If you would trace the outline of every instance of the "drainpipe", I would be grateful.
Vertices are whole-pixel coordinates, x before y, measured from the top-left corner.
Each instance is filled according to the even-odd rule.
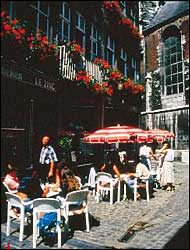
[[[148,129],[152,129],[152,115],[147,112],[151,111],[152,107],[151,99],[152,93],[152,77],[150,73],[147,73],[146,78],[145,76],[146,86],[146,105],[147,119],[147,123]]]
[[[32,168],[33,164],[33,139],[34,133],[33,122],[34,118],[33,120],[34,108],[34,100],[32,99],[30,99],[29,104],[29,163]]]

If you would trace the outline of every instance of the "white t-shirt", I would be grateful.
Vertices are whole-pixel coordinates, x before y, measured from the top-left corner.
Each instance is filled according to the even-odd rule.
[[[139,152],[139,156],[143,155],[147,157],[148,159],[150,156],[150,154],[151,148],[145,145],[143,146],[141,146]]]
[[[10,190],[17,190],[17,189],[19,186],[19,181],[17,177],[13,176],[12,176],[9,174],[8,174],[4,177],[6,178],[2,181],[9,187]]]
[[[165,156],[164,161],[173,161],[174,159],[174,151],[172,149],[168,149],[168,151],[166,155]]]

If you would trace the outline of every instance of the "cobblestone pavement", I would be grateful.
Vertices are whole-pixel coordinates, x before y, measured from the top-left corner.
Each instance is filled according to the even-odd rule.
[[[135,202],[132,200],[126,200],[119,203],[116,202],[112,205],[105,201],[97,203],[91,193],[89,196],[89,205],[91,228],[89,233],[76,228],[73,235],[62,244],[62,249],[128,249],[164,249],[166,245],[175,235],[189,220],[189,163],[174,162],[175,180],[175,190],[171,192],[167,192],[161,189],[155,189],[154,198],[151,198],[149,204],[144,198]],[[1,248],[7,248],[7,243],[10,243],[10,249],[32,249],[32,231],[28,237],[24,238],[24,241],[20,243],[18,240],[18,232],[12,234],[8,237],[6,237],[6,223],[1,224]],[[127,243],[117,241],[132,225],[136,225],[134,238],[133,236]],[[55,249],[57,245],[53,247],[45,246],[42,241],[36,248],[43,249]],[[179,248],[174,249],[183,249],[183,247]]]

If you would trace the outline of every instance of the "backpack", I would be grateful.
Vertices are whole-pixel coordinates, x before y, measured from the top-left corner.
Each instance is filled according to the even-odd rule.
[[[55,212],[47,212],[49,213],[45,213],[43,217],[39,219],[38,225],[39,229],[40,236],[42,236],[44,242],[49,245],[52,245],[56,243],[57,239],[56,227],[57,223],[61,223],[57,221],[57,213]],[[55,228],[53,233],[51,229],[54,227]]]

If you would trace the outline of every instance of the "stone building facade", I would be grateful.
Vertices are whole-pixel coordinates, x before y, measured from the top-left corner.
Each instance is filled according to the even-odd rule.
[[[146,84],[146,110],[141,113],[141,126],[147,129],[160,128],[166,129],[174,133],[175,137],[172,141],[172,148],[182,150],[188,149],[189,145],[189,64],[189,2],[185,1],[169,1],[160,8],[158,12],[151,21],[147,29],[143,31],[144,36],[145,48],[144,72]]]

